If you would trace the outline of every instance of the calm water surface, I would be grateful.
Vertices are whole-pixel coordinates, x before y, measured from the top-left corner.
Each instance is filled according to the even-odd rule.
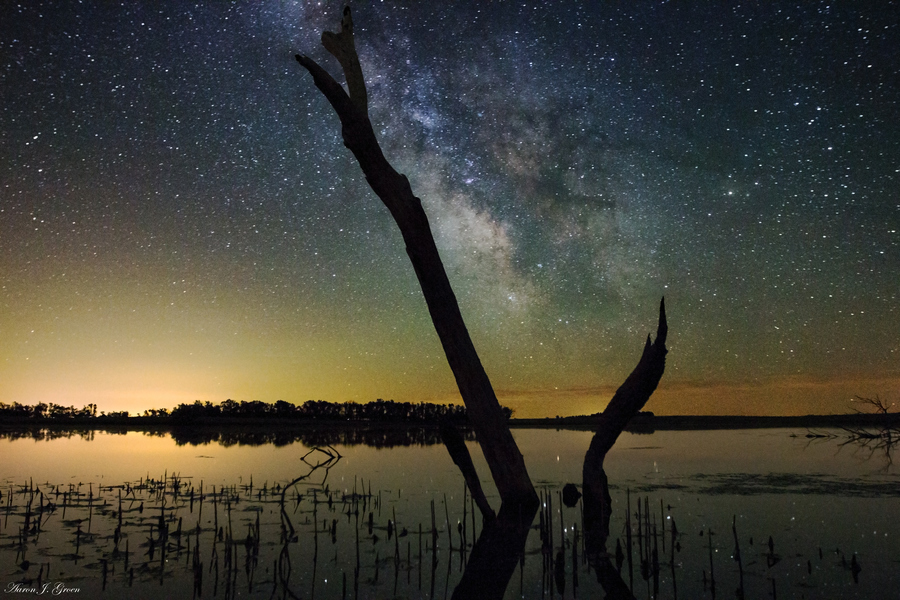
[[[35,589],[49,583],[65,597],[154,598],[449,598],[464,569],[482,519],[473,517],[462,478],[442,445],[383,448],[342,444],[316,451],[299,442],[286,445],[177,445],[170,436],[97,433],[90,439],[79,436],[50,440],[0,439],[0,583],[5,591]],[[840,443],[843,439],[807,439],[805,430],[740,430],[623,434],[605,462],[614,504],[609,551],[627,547],[626,515],[631,513],[632,563],[622,562],[622,576],[638,598],[736,598],[742,580],[745,598],[900,598],[900,478],[883,454]],[[507,587],[506,598],[603,598],[597,579],[584,560],[580,504],[568,509],[559,500],[564,483],[581,484],[581,468],[591,433],[547,430],[516,430],[515,434],[532,477],[548,506],[544,544],[537,517],[521,562]],[[499,503],[476,444],[469,445],[490,500]],[[742,562],[734,560],[737,539]],[[641,569],[641,550],[648,563]]]

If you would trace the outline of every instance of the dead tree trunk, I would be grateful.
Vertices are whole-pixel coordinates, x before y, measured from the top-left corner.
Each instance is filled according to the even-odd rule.
[[[586,554],[609,598],[619,600],[633,600],[633,596],[611,563],[606,545],[610,533],[611,501],[604,465],[606,455],[631,418],[641,410],[655,390],[664,372],[667,350],[665,346],[668,329],[663,298],[660,304],[659,319],[656,340],[652,342],[648,336],[642,355],[636,367],[618,390],[601,416],[583,463],[583,475],[582,496]]]
[[[349,95],[331,75],[310,58],[297,54],[296,59],[312,76],[315,84],[336,111],[341,121],[343,142],[355,156],[369,184],[391,213],[400,230],[424,295],[434,325],[453,373],[473,427],[503,502],[536,508],[538,499],[526,469],[523,458],[511,434],[504,415],[465,326],[460,310],[435,244],[428,221],[419,199],[413,195],[408,179],[394,170],[384,156],[376,138],[368,116],[366,87],[355,46],[350,8],[345,7],[339,33],[323,32],[322,44],[340,62],[347,82]]]
[[[665,346],[668,330],[664,298],[660,301],[658,326],[656,340],[652,342],[648,335],[642,355],[633,371],[619,388],[601,415],[589,451],[598,456],[605,456],[630,420],[634,416],[642,409],[656,388],[663,374],[665,367],[665,358],[668,351]]]
[[[339,34],[323,32],[322,44],[340,62],[346,78],[349,94],[322,68],[307,56],[295,56],[340,117],[344,143],[355,155],[370,185],[391,213],[400,230],[434,324],[502,500],[501,511],[496,517],[485,499],[464,444],[453,432],[445,432],[445,444],[476,496],[486,522],[454,597],[501,597],[523,550],[539,502],[521,455],[467,331],[436,246],[420,200],[413,195],[407,178],[394,170],[382,153],[368,116],[366,89],[354,42],[350,9],[345,7]],[[630,419],[643,407],[660,382],[665,366],[667,326],[664,300],[661,304],[656,341],[647,340],[641,359],[605,409],[584,461],[583,479],[585,527],[589,558],[610,598],[634,598],[611,564],[605,548],[609,532],[609,492],[603,465],[606,454]]]

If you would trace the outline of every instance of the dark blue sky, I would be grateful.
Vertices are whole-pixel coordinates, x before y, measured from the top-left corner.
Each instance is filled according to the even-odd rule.
[[[840,412],[853,394],[900,394],[900,180],[900,66],[897,3],[763,3],[724,5],[649,2],[412,4],[353,2],[357,44],[370,94],[370,114],[386,154],[423,200],[470,330],[502,400],[526,415],[596,412],[629,371],[654,324],[659,296],[666,295],[671,327],[669,369],[649,408],[658,412]],[[338,75],[338,66],[318,43],[322,29],[336,29],[341,5],[272,1],[261,3],[4,3],[0,9],[0,336],[0,402],[97,403],[109,410],[140,409],[196,399],[454,400],[456,390],[395,227],[340,140],[338,120],[292,55],[305,52]]]

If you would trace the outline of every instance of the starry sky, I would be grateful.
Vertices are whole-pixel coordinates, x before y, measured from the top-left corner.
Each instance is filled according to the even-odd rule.
[[[827,3],[526,2],[352,2],[358,51],[369,90],[370,115],[386,155],[422,199],[466,322],[501,401],[523,417],[597,413],[633,367],[665,295],[670,323],[668,370],[647,408],[659,414],[794,414],[847,412],[854,394],[900,400],[900,9],[897,2]],[[307,54],[342,79],[337,63],[319,44],[322,30],[337,30],[342,4],[334,2],[64,2],[0,3],[0,402],[44,402],[136,412],[200,400],[458,401],[458,395],[398,231],[341,142],[338,119],[293,55]]]

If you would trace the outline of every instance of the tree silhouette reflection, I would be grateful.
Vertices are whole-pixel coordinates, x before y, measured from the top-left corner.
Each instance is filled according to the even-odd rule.
[[[659,320],[656,338],[653,342],[648,338],[638,364],[619,389],[602,414],[583,463],[582,498],[586,557],[610,600],[634,599],[633,594],[612,562],[607,546],[610,533],[611,501],[607,476],[603,465],[607,454],[631,418],[641,410],[657,387],[665,368],[667,325],[664,299],[660,304]],[[485,527],[474,546],[461,581],[453,594],[453,598],[502,598],[514,571],[523,556],[526,540],[537,511],[529,511],[523,507],[503,503],[495,520],[486,519]],[[445,438],[445,445],[456,463],[467,478],[466,469],[457,458],[461,451]]]

